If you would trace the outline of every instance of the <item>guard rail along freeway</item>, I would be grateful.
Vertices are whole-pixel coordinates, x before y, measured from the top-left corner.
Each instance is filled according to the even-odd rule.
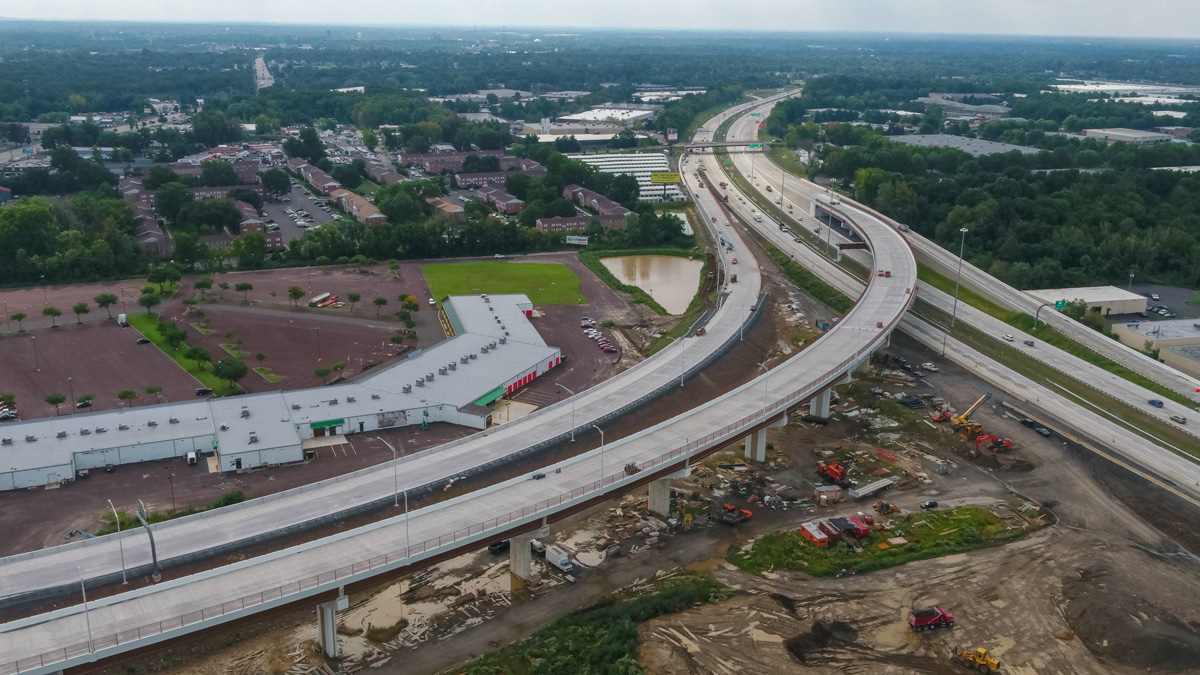
[[[871,218],[855,226],[874,254],[877,268],[892,270],[892,278],[872,277],[862,297],[840,323],[806,349],[768,373],[697,408],[638,433],[545,469],[545,480],[514,479],[396,517],[299,546],[112,597],[39,615],[0,625],[0,674],[49,672],[106,659],[264,611],[322,603],[378,582],[383,578],[502,537],[536,529],[546,521],[597,502],[637,484],[680,471],[692,461],[742,437],[785,419],[788,412],[815,398],[819,404],[828,388],[841,381],[884,342],[915,299],[916,262],[904,238],[888,225]],[[630,476],[621,468],[635,462],[643,471]],[[726,300],[722,312],[737,305]]]

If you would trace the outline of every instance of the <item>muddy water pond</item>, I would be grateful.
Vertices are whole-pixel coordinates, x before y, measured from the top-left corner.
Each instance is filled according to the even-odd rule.
[[[703,266],[703,260],[659,255],[642,255],[603,258],[601,262],[621,282],[644,290],[669,313],[675,315],[682,314],[687,308],[697,291]]]

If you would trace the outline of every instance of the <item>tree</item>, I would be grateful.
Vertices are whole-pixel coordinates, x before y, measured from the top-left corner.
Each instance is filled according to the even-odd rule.
[[[330,366],[330,369],[335,372],[340,372],[344,370],[347,366],[347,362],[336,362]]]
[[[373,300],[373,304],[378,308],[376,314],[378,315],[380,310],[383,306],[387,305],[388,301],[386,298],[381,297],[377,297]]]
[[[223,295],[224,291],[230,289],[230,284],[226,282],[218,282],[218,286],[220,290],[219,299],[223,299]]]
[[[202,185],[209,186],[231,186],[239,184],[238,178],[231,163],[221,160],[204,161],[201,165],[200,181]]]
[[[298,286],[292,286],[287,289],[287,294],[293,305],[296,306],[297,302],[304,294],[304,290]]]
[[[261,267],[266,258],[268,251],[264,235],[256,232],[250,232],[235,239],[231,246],[231,251],[236,259],[240,269],[255,269]]]
[[[61,310],[51,306],[47,306],[43,308],[42,313],[44,316],[48,316],[52,318],[52,327],[56,327],[56,318],[62,315]]]
[[[156,305],[160,304],[161,300],[157,294],[146,294],[139,297],[137,303],[145,308],[147,313],[151,313],[151,309]]]
[[[59,393],[56,393],[45,396],[44,400],[47,404],[55,406],[56,416],[59,414],[59,405],[66,401],[66,396]]]
[[[158,295],[160,288],[151,284],[149,284],[142,287],[140,291],[142,295]]]
[[[402,303],[402,307],[409,312],[418,312],[420,309],[420,305],[414,296],[407,296]]]
[[[118,392],[117,398],[122,401],[128,403],[138,397],[138,393],[132,389],[123,389]]]
[[[177,323],[168,320],[164,321],[160,320],[157,326],[157,330],[167,344],[175,350],[186,341],[188,336],[186,329],[181,327]]]
[[[245,377],[249,370],[247,365],[238,359],[233,357],[228,357],[215,363],[212,368],[213,375],[230,383],[231,388],[238,381]]]
[[[328,368],[323,367],[317,368],[314,372],[315,376],[322,378],[323,384],[327,382],[327,377],[331,374],[331,370]]]
[[[83,393],[78,396],[76,400],[77,404],[82,403],[88,403],[95,399],[95,395],[90,393]]]
[[[158,395],[163,391],[163,387],[159,385],[150,385],[145,388],[145,393],[149,396],[154,396],[157,401]]]
[[[93,300],[99,308],[104,308],[108,313],[108,318],[112,318],[110,307],[120,301],[117,295],[109,293],[104,293],[94,297]]]
[[[18,321],[19,332],[23,332],[22,321],[28,316],[22,312],[16,312],[11,315],[11,319]]]
[[[77,318],[77,323],[82,324],[82,315],[90,313],[89,305],[85,302],[78,302],[73,305],[72,309]]]
[[[246,282],[237,283],[234,288],[235,291],[243,293],[243,301],[246,302],[248,301],[248,292],[254,289],[253,284]]]
[[[265,353],[259,352],[255,355],[256,360],[260,362],[264,361],[266,357]]]
[[[283,196],[289,192],[291,188],[291,181],[289,176],[284,170],[277,168],[273,168],[259,174],[259,179],[265,190],[270,194],[277,197]]]
[[[350,311],[353,313],[354,305],[361,300],[361,294],[357,293],[347,293],[347,299],[350,303]]]
[[[0,396],[0,403],[7,407],[12,408],[16,407],[16,395],[12,393],[2,393]]]
[[[202,277],[193,282],[193,289],[200,291],[202,296],[213,287],[213,281],[211,277]]]
[[[369,151],[374,151],[378,144],[378,140],[376,135],[372,129],[363,130],[362,137],[363,143]]]
[[[143,180],[143,187],[147,190],[156,190],[169,183],[174,183],[181,182],[180,177],[171,169],[167,166],[161,165],[155,165],[150,168]]]
[[[185,308],[185,314],[191,314],[195,307],[199,305],[199,301],[197,298],[190,297],[184,298],[181,301]]]
[[[156,213],[169,222],[175,223],[184,207],[194,201],[194,196],[187,186],[179,182],[172,182],[164,185],[155,193],[154,205]]]
[[[198,368],[202,370],[205,363],[210,363],[212,360],[211,352],[206,348],[195,346],[188,348],[184,354],[184,358],[196,362]]]

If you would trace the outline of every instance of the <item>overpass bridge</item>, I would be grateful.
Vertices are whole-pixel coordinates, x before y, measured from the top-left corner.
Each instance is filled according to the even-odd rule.
[[[664,478],[680,474],[697,459],[744,437],[748,451],[760,456],[765,452],[765,428],[786,422],[788,413],[808,403],[811,414],[828,415],[829,391],[884,343],[915,298],[916,264],[904,238],[884,222],[871,218],[858,222],[846,220],[868,246],[878,267],[892,270],[891,278],[872,277],[855,306],[833,329],[802,352],[757,379],[688,412],[616,442],[601,447],[544,469],[544,479],[518,478],[338,535],[146,588],[0,625],[0,673],[48,673],[90,664],[108,664],[130,653],[276,611],[317,604],[325,649],[336,649],[333,616],[348,594],[497,539],[538,533],[548,523],[640,484],[651,483],[651,505],[661,504],[669,492]],[[40,578],[32,569],[45,567],[48,577],[61,581],[76,562],[111,553],[111,541],[94,549],[82,546],[25,558],[22,567],[4,569],[18,572],[18,582]],[[333,484],[353,489],[327,491],[327,485],[271,501],[296,505],[335,493],[362,501],[379,500],[378,475],[393,466]],[[466,463],[462,453],[444,447],[395,464],[414,471],[404,485],[411,485]],[[552,438],[563,436],[566,401],[529,417],[522,433],[540,432]],[[724,345],[737,339],[745,310],[728,295],[718,313],[736,313],[735,321],[715,320],[706,338]],[[278,511],[266,501],[226,512],[234,515],[229,525],[260,525]],[[502,437],[504,428],[451,445],[458,447],[486,439],[472,450],[486,454],[473,463],[474,468],[503,458],[487,448],[513,439]],[[220,529],[198,519],[206,533],[201,543],[219,538]],[[603,412],[616,411],[614,399],[599,399]],[[383,499],[396,500],[389,475]],[[521,575],[523,563],[514,552],[514,572]],[[634,463],[640,471],[629,476],[623,467]]]

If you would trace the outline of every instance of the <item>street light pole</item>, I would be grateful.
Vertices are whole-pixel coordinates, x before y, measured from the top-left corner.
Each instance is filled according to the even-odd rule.
[[[68,377],[69,390],[71,399],[72,407],[72,414],[74,414],[75,406],[75,397],[73,391],[73,377]]]
[[[409,551],[410,545],[409,508],[407,494],[407,489],[404,493],[405,525],[406,533],[406,548],[405,546],[406,558],[410,555]]]
[[[605,438],[603,430],[595,425],[590,425],[599,432],[601,436],[600,459],[601,474],[600,483],[600,487],[603,487],[604,473],[604,460]]]
[[[960,246],[960,252],[956,276],[956,281],[954,299],[952,307],[952,314],[950,328],[944,332],[943,338],[942,355],[944,358],[949,332],[955,327],[957,305],[959,294],[961,275],[961,270],[965,248],[965,235],[969,229],[961,227],[960,231],[962,235]],[[1036,324],[1036,315],[1035,317],[1035,326]]]
[[[123,553],[123,540],[121,536],[121,525],[119,516],[110,498],[108,502],[113,512],[117,530],[120,554],[122,573],[122,583],[127,584],[125,563]]]
[[[575,392],[560,383],[556,383],[556,385],[567,391],[571,394],[571,418],[570,441],[574,443],[575,419]]]
[[[1129,284],[1127,288],[1127,290],[1131,291],[1131,287],[1135,274],[1135,272],[1131,271],[1129,273]]]
[[[763,410],[767,409],[768,388],[767,388],[769,372],[765,365],[765,362],[763,362],[758,364],[758,367],[762,369],[764,373],[763,384],[764,382],[764,389]]]
[[[35,358],[35,372],[40,372],[40,361],[38,355],[36,344],[36,336],[30,336],[32,346]]]
[[[393,455],[394,492],[394,507],[399,507],[398,473],[397,452],[395,447],[385,439],[381,438],[379,439],[392,451]]]
[[[79,571],[82,597],[85,617],[85,621],[87,626],[88,640],[88,649],[89,653],[94,653],[92,633],[90,623],[90,617],[87,603],[86,592],[86,588],[84,583],[84,579],[81,567],[77,566],[77,570]]]

